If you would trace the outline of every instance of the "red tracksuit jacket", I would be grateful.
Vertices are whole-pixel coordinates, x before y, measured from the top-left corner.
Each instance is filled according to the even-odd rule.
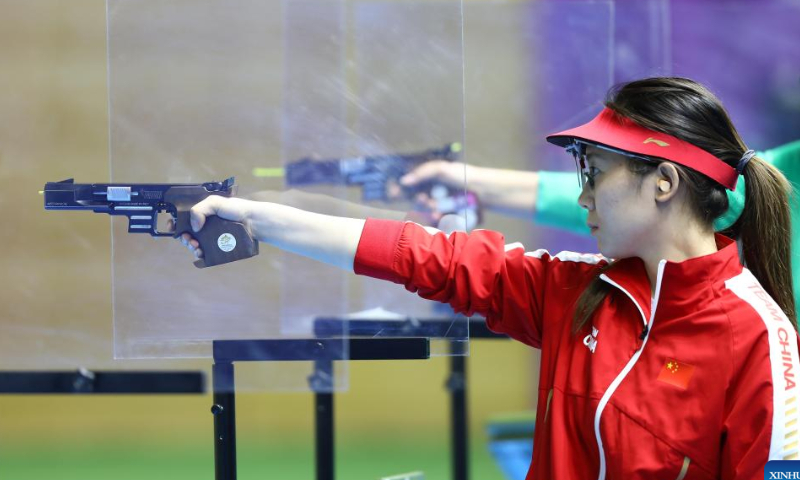
[[[642,260],[635,258],[621,260],[600,277],[612,287],[584,333],[571,334],[574,303],[587,284],[607,262],[602,256],[563,252],[554,256],[543,250],[525,253],[521,244],[505,245],[502,234],[479,229],[471,233],[433,234],[417,224],[368,219],[354,261],[354,272],[396,282],[425,298],[449,303],[459,312],[485,314],[489,327],[542,350],[534,451],[527,479],[646,479],[650,480],[761,479],[768,459],[797,459],[800,436],[798,421],[798,336],[792,324],[739,259],[737,243],[718,235],[719,252],[678,263],[661,261],[654,298]]]

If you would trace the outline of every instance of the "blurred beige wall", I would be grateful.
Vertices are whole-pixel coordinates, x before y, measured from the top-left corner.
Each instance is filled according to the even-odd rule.
[[[81,181],[105,181],[108,177],[108,148],[105,7],[103,0],[1,0],[0,5],[0,207],[4,224],[0,231],[2,267],[0,271],[0,367],[7,370],[26,363],[15,360],[35,356],[64,368],[83,352],[69,350],[90,344],[101,355],[111,355],[110,229],[108,216],[44,212],[39,191],[46,182],[73,177]],[[0,396],[0,443],[26,437],[51,439],[149,437],[157,424],[160,440],[202,438],[211,432],[210,397],[26,397]],[[489,40],[495,26],[485,23],[487,10],[467,10],[467,151],[471,162],[507,167],[522,167],[527,144],[523,137],[525,113],[515,98],[523,83],[522,44],[496,44],[514,38],[514,23],[507,27],[507,37]],[[447,426],[448,404],[443,386],[447,369],[446,357],[423,362],[351,363],[350,392],[337,397],[337,422],[351,433],[442,431]],[[479,428],[491,413],[532,408],[536,383],[535,352],[514,342],[474,342],[470,362],[472,427]],[[240,428],[242,433],[310,431],[312,419],[310,394],[240,395]],[[527,226],[489,216],[489,225],[517,238],[527,235]],[[48,358],[47,343],[57,342],[64,347],[58,358]]]

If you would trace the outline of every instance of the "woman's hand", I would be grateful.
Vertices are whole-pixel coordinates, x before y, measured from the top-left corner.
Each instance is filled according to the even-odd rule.
[[[538,196],[539,172],[513,170],[482,167],[455,162],[448,162],[441,159],[422,164],[400,179],[401,186],[411,187],[428,182],[437,182],[452,188],[465,188],[479,198],[483,207],[502,214],[514,217],[528,219],[532,218]],[[421,198],[416,201],[424,207],[429,199]]]
[[[412,187],[419,184],[433,181],[455,188],[463,188],[465,184],[465,172],[471,168],[462,163],[455,162],[451,162],[444,160],[433,160],[420,165],[399,179],[400,184],[405,187]]]
[[[239,198],[232,198],[215,195],[211,195],[194,206],[190,211],[190,223],[194,232],[199,232],[205,224],[207,217],[216,215],[223,219],[242,223],[248,231],[251,236],[257,237],[252,230],[251,216],[253,211],[253,202]],[[203,253],[198,241],[188,233],[184,233],[181,237],[182,244],[197,258],[203,258]]]

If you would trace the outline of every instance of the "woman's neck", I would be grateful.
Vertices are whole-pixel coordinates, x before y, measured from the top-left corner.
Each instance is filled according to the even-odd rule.
[[[641,257],[644,262],[651,286],[651,294],[655,294],[658,275],[658,267],[661,260],[666,260],[672,262],[682,262],[689,259],[712,254],[718,251],[714,232],[693,225],[680,229],[674,228],[667,232],[661,232],[657,241],[652,243],[650,248],[645,251]]]

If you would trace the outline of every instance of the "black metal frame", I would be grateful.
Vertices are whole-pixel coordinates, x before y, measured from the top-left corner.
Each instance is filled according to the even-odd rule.
[[[339,360],[361,361],[366,360],[409,360],[430,358],[430,342],[428,338],[322,338],[318,339],[246,340],[225,340],[213,342],[214,365],[212,369],[214,396],[214,404],[211,409],[214,419],[215,453],[215,480],[236,480],[235,379],[234,362],[247,361],[314,361],[314,371],[309,378],[310,387],[315,392],[316,480],[333,480],[335,475],[333,372],[333,362]]]
[[[205,376],[203,372],[187,371],[91,371],[84,368],[74,371],[0,371],[0,394],[126,394],[205,394]]]
[[[445,385],[450,394],[451,471],[453,480],[469,480],[469,442],[467,388],[467,364],[464,338],[452,329],[454,322],[464,322],[470,339],[509,339],[506,335],[498,334],[489,330],[484,319],[460,317],[456,319],[448,318],[423,319],[409,318],[403,321],[391,320],[373,320],[367,319],[351,320],[336,318],[322,318],[315,320],[314,326],[315,334],[322,337],[339,334],[344,331],[351,336],[367,336],[400,334],[411,337],[431,337],[450,342],[450,370]],[[449,334],[450,338],[441,335]]]
[[[316,320],[314,326],[317,339],[267,340],[228,340],[214,341],[212,375],[215,448],[215,480],[236,480],[235,380],[234,361],[314,361],[314,372],[308,379],[311,390],[315,392],[315,451],[317,480],[333,480],[335,476],[333,362],[339,360],[409,360],[430,358],[430,334],[448,330],[453,319],[410,319],[398,328],[398,321],[368,320],[351,320],[329,318]],[[80,369],[75,371],[0,371],[0,394],[205,394],[205,377],[202,371],[92,371]],[[452,466],[453,480],[469,480],[469,447],[466,362],[463,339],[450,339],[451,359],[446,387],[450,393]],[[508,338],[489,331],[483,320],[469,320],[469,338]],[[407,337],[337,338],[323,338],[344,333],[352,335],[373,335],[377,332],[395,331]]]

